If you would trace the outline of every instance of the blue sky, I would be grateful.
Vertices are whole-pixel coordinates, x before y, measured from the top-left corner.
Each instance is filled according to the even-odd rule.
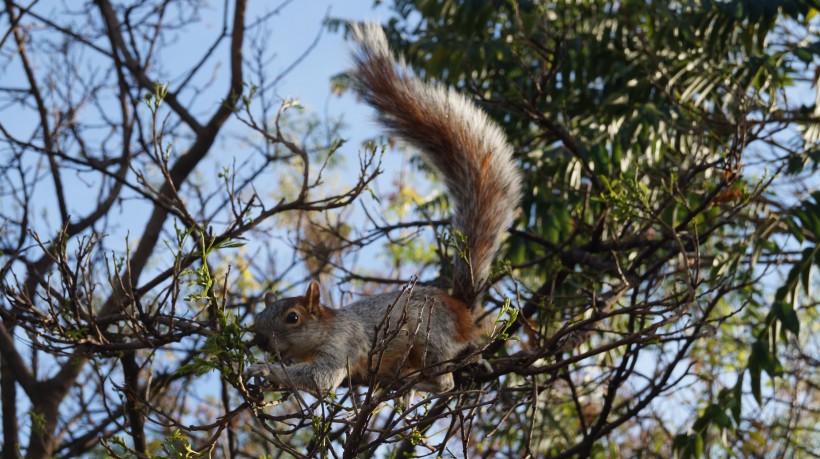
[[[274,94],[277,99],[295,98],[299,100],[306,113],[314,113],[322,119],[343,119],[346,126],[341,134],[348,142],[340,153],[354,159],[364,139],[382,132],[373,120],[373,112],[349,93],[340,96],[331,94],[330,78],[350,67],[350,46],[341,31],[328,32],[322,24],[326,17],[353,20],[384,20],[389,13],[385,7],[374,8],[374,0],[335,1],[330,0],[262,1],[250,1],[245,23],[249,25],[273,11],[280,11],[266,20],[264,27],[250,28],[246,36],[244,50],[246,59],[251,60],[254,46],[264,49],[265,71],[274,77],[293,66],[274,87]],[[170,34],[167,42],[163,43],[147,72],[150,78],[166,83],[173,92],[221,32],[223,2],[203,2],[204,7],[197,12],[202,21]],[[181,101],[193,107],[192,113],[203,124],[224,98],[228,79],[228,40],[223,40],[211,59],[179,96]],[[215,178],[219,166],[241,161],[249,153],[237,147],[236,135],[249,135],[248,129],[232,118],[222,131],[207,160],[200,164],[197,171],[207,179]],[[73,30],[81,30],[87,23],[82,4],[57,0],[42,0],[35,3],[31,12]],[[114,210],[113,217],[118,220],[108,235],[109,240],[121,240],[128,234],[132,243],[141,233],[150,210],[144,203],[129,201],[122,210]],[[50,180],[41,180],[34,190],[35,205],[43,211],[38,212],[33,225],[38,232],[47,235],[55,234],[59,222],[54,190]],[[98,184],[69,173],[64,176],[72,219],[85,215],[95,206]],[[38,121],[33,110],[5,104],[0,113],[0,123],[19,139],[33,138],[39,144]],[[13,53],[13,40],[7,40],[3,49],[6,65],[0,69],[0,86],[28,88],[20,61]],[[32,45],[30,57],[43,87],[51,76],[45,73],[59,56],[40,52]],[[82,69],[91,74],[108,64],[99,62],[100,54],[91,49],[78,46],[77,57],[83,61]],[[31,27],[31,41],[41,44],[48,35],[48,27],[39,27],[36,17],[24,17],[23,25]],[[100,116],[93,107],[87,107],[79,116],[86,126],[98,122]],[[100,132],[95,139],[91,133],[92,149],[103,143],[106,132]],[[111,104],[110,116],[117,117],[113,99],[108,96],[101,102]],[[182,153],[187,146],[187,139],[172,146]],[[110,48],[104,37],[94,44],[104,49]],[[252,72],[247,67],[245,74],[249,84],[255,83]],[[315,47],[293,67],[318,36]],[[90,16],[100,16],[94,5],[88,7]],[[171,3],[172,7],[186,8],[187,2]],[[79,14],[66,14],[67,8]],[[229,2],[228,9],[232,11],[233,3]]]
[[[356,137],[371,135],[374,127],[370,111],[350,94],[339,97],[330,94],[330,78],[348,68],[350,64],[350,44],[345,40],[341,31],[333,32],[324,31],[314,50],[290,73],[284,77],[277,92],[282,97],[293,97],[299,99],[307,110],[322,113],[326,108],[331,115],[344,115],[349,127],[349,134]],[[334,1],[330,0],[296,0],[287,5],[279,16],[271,20],[272,28],[269,43],[277,55],[270,69],[272,74],[277,74],[292,64],[315,38],[322,27],[322,22],[325,16],[336,18],[356,20],[384,20],[387,16],[386,7],[373,8],[373,0]],[[269,11],[274,2],[252,2],[249,17]]]

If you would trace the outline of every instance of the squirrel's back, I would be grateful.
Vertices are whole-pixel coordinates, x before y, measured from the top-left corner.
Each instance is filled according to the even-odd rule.
[[[513,159],[513,151],[500,127],[470,100],[457,92],[437,83],[423,82],[409,71],[403,60],[393,60],[383,28],[376,23],[353,27],[353,35],[361,46],[354,56],[356,68],[353,74],[354,85],[359,94],[378,111],[380,122],[395,135],[419,149],[425,161],[436,169],[447,188],[454,210],[452,225],[455,234],[462,234],[465,241],[456,240],[462,253],[457,254],[453,263],[453,295],[466,303],[471,308],[477,304],[488,287],[491,265],[500,247],[503,235],[512,223],[521,197],[520,173]]]
[[[363,379],[368,373],[369,357],[374,356],[378,375],[387,379],[402,375],[410,374],[454,357],[460,353],[475,339],[479,329],[472,314],[463,302],[437,288],[421,286],[367,297],[338,309],[339,320],[354,322],[362,325],[365,332],[362,336],[352,337],[365,346],[369,352],[354,352],[355,357],[351,368],[354,379]]]

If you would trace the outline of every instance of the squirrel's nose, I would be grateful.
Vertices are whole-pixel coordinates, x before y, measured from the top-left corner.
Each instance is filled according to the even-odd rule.
[[[261,334],[255,333],[253,337],[248,343],[248,347],[259,346],[260,348],[264,348],[266,343],[264,342],[266,341],[263,335]]]

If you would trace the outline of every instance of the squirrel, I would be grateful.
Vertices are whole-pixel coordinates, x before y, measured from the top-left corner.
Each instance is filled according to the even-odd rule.
[[[399,378],[420,377],[413,389],[436,393],[450,391],[454,386],[453,374],[445,367],[478,337],[479,330],[474,313],[489,287],[491,264],[501,245],[503,235],[513,222],[521,194],[520,173],[513,160],[513,150],[501,128],[470,100],[459,93],[440,84],[424,82],[411,73],[403,59],[394,60],[384,31],[379,24],[351,25],[353,37],[360,47],[354,54],[353,87],[364,100],[378,111],[378,119],[391,133],[419,150],[423,158],[442,177],[454,208],[452,226],[459,246],[453,264],[453,285],[451,295],[438,288],[424,286],[371,296],[338,309],[322,306],[318,282],[312,280],[303,296],[277,300],[271,292],[265,295],[266,308],[256,319],[253,344],[279,357],[279,362],[253,364],[245,373],[246,377],[261,377],[276,385],[308,391],[318,395],[328,394],[345,381],[367,384],[374,372],[378,383],[395,381]]]

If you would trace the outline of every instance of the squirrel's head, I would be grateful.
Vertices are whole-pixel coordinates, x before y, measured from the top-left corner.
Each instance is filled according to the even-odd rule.
[[[314,349],[325,341],[325,336],[331,327],[335,311],[321,304],[319,284],[312,280],[303,296],[279,299],[270,291],[265,296],[266,309],[258,316],[255,326],[255,334],[254,343],[258,344],[260,348],[274,355],[278,352],[283,360],[299,361],[312,356]]]

